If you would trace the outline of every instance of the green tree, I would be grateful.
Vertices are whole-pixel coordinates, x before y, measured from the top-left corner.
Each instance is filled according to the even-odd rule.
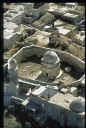
[[[15,106],[13,105],[9,105],[8,107],[8,111],[11,112],[15,112]]]
[[[25,123],[25,128],[30,128],[31,127],[31,123],[29,121]]]
[[[8,112],[8,110],[4,110],[4,114],[5,118]]]
[[[22,128],[21,122],[20,124],[19,121],[15,127],[16,128]]]

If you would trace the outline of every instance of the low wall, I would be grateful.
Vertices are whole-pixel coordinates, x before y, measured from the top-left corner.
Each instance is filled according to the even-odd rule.
[[[79,69],[83,72],[85,72],[85,62],[73,55],[67,52],[62,51],[58,50],[54,50],[62,61],[67,62],[71,65]]]
[[[13,102],[17,104],[20,104],[25,101],[21,99],[13,96],[11,98],[11,102]]]
[[[21,48],[21,49],[8,60],[8,64],[10,60],[14,58],[17,62],[18,63],[22,60],[23,56],[23,48]]]
[[[85,73],[80,79],[69,84],[65,85],[65,87],[69,87],[67,86],[72,87],[76,87],[80,85],[83,79],[85,79]]]
[[[38,86],[36,85],[28,83],[30,82],[26,82],[21,80],[20,80],[18,81],[21,86],[22,84],[22,90],[26,91],[27,93],[31,87],[31,91],[32,90],[36,87]]]
[[[74,66],[75,67],[79,69],[83,72],[85,72],[85,62],[73,55],[67,52],[59,50],[56,50],[52,49],[53,51],[57,53],[57,54],[60,59],[61,60],[65,62],[68,62],[69,64]],[[34,50],[35,52],[36,50],[36,55],[44,56],[42,55],[46,54],[44,53],[50,50],[50,48],[47,48],[35,45]]]
[[[25,46],[27,47],[23,47],[23,57],[27,57],[35,55],[34,46],[33,44],[31,47]]]
[[[58,83],[48,83],[47,85],[47,83],[36,80],[28,79],[30,78],[23,77],[19,75],[18,77],[19,79],[20,80],[29,82],[27,83],[31,85],[35,84],[35,86],[39,85],[39,84],[43,86],[49,85],[54,86],[58,86]]]

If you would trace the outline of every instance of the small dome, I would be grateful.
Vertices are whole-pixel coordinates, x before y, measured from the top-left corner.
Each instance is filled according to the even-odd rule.
[[[55,63],[58,59],[58,57],[56,53],[52,51],[47,51],[44,55],[43,60],[42,61],[46,63],[51,63],[49,64]]]
[[[70,104],[70,106],[69,106],[71,110],[78,113],[85,112],[85,99],[81,97],[76,97]]]

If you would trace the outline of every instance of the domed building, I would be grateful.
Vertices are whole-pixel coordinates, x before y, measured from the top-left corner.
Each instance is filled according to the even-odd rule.
[[[85,102],[84,98],[80,97],[76,97],[70,104],[70,106],[69,106],[71,110],[78,113],[85,112]]]
[[[42,71],[43,75],[49,77],[51,79],[55,79],[58,74],[59,76],[60,70],[60,60],[56,53],[53,51],[48,51],[43,55],[45,56],[41,59],[42,63],[41,62],[42,66]]]

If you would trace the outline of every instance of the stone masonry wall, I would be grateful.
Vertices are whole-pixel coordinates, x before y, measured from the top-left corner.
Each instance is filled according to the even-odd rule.
[[[19,81],[19,84],[22,85],[22,90],[26,91],[27,93],[29,90],[30,87],[32,91],[36,86],[34,85],[29,84],[31,83]]]
[[[5,76],[7,72],[8,64],[9,63],[7,63],[3,65],[4,75]]]
[[[21,48],[18,52],[11,57],[8,61],[13,58],[17,61],[18,64],[22,59],[23,57],[23,48]]]
[[[53,51],[57,53],[57,54],[61,60],[67,62],[71,65],[72,65],[77,68],[84,72],[85,72],[85,62],[80,59],[79,59],[75,56],[67,52],[62,51],[58,50],[51,49],[53,50]],[[45,52],[49,51],[50,49],[51,48],[39,47],[41,46],[37,46],[34,48],[34,52],[36,49],[36,54],[37,54],[41,56],[43,56]]]
[[[36,103],[41,105],[44,104],[44,110],[49,112],[48,113],[48,114],[52,119],[57,121],[60,122],[60,125],[64,125],[64,123],[65,123],[70,126],[72,127],[77,125],[78,127],[80,123],[80,120],[77,119],[79,118],[83,119],[83,116],[77,113],[67,109],[61,107],[55,104],[49,102],[49,100],[47,103],[47,100],[44,100],[39,97],[38,97],[31,95],[30,94],[30,99],[32,102],[36,102]],[[74,120],[75,118],[75,122]]]

